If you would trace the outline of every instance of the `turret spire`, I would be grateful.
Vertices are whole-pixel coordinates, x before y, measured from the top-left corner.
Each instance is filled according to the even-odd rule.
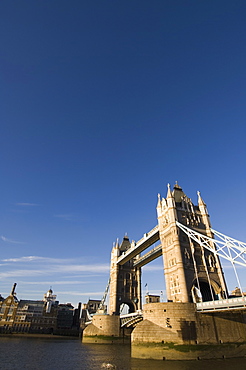
[[[169,182],[167,185],[168,189],[167,194],[167,198],[173,198],[172,195],[170,187],[170,186]]]
[[[201,205],[206,206],[206,205],[201,196],[200,191],[197,191],[198,199],[198,205]]]

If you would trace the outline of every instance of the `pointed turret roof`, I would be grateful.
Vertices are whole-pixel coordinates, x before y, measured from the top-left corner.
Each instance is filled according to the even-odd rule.
[[[178,189],[182,191],[182,188],[178,185],[178,181],[176,181],[174,187],[174,189]]]
[[[119,248],[119,240],[118,237],[114,246],[115,248]]]
[[[168,182],[167,187],[168,187],[167,196],[166,198],[173,198],[170,187],[170,185]]]
[[[198,199],[198,205],[201,205],[206,206],[205,202],[204,201],[201,196],[200,191],[197,191]]]
[[[119,248],[121,252],[122,251],[125,251],[131,247],[131,245],[129,239],[127,235],[125,235],[121,244]]]
[[[183,197],[185,197],[185,194],[180,186],[179,187],[177,180],[175,186],[174,184],[173,192],[172,194],[175,200],[175,202],[180,203]]]

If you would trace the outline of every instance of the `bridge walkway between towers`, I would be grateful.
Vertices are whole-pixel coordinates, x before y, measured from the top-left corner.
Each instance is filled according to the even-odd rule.
[[[155,227],[147,233],[144,234],[143,238],[142,238],[132,247],[125,252],[118,258],[117,263],[117,264],[122,265],[152,245],[160,239],[159,234],[159,229],[158,225]]]

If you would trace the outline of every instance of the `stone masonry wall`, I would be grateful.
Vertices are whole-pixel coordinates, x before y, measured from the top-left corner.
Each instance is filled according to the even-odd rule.
[[[144,320],[138,324],[132,333],[131,340],[133,342],[161,342],[190,343],[196,343],[197,338],[196,315],[194,303],[165,302],[167,303],[152,303],[144,305],[143,314]]]
[[[232,311],[228,311],[209,313],[197,313],[198,318],[197,322],[198,342],[201,343],[238,343],[246,341],[246,310],[236,310]]]
[[[93,318],[92,323],[90,324],[84,329],[83,334],[83,338],[87,337],[88,336],[110,336],[119,337],[120,335],[120,320],[119,316],[105,315],[94,315]]]
[[[131,334],[131,343],[162,343],[171,342],[179,344],[208,344],[231,343],[238,343],[246,341],[246,310],[241,310],[221,312],[211,313],[197,313],[194,303],[169,302],[164,303],[155,303],[145,304],[143,311],[144,320],[138,324]]]

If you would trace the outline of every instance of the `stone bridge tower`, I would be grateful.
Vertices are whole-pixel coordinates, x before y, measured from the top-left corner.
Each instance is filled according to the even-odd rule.
[[[157,210],[159,229],[159,234],[162,246],[162,252],[164,264],[164,271],[166,283],[167,297],[168,301],[179,302],[192,302],[207,301],[220,298],[224,298],[227,294],[227,289],[219,259],[218,257],[188,238],[186,234],[177,227],[176,220],[202,234],[213,237],[210,227],[210,221],[206,205],[198,192],[198,204],[196,207],[189,198],[185,194],[180,186],[176,184],[172,192],[168,184],[167,198],[161,198],[159,194]]]
[[[113,248],[111,254],[110,282],[109,315],[120,315],[120,309],[122,304],[125,304],[129,306],[129,313],[135,312],[137,310],[141,308],[141,268],[133,266],[134,262],[134,259],[131,259],[127,262],[121,265],[117,263],[118,258],[131,247],[131,243],[129,242],[129,238],[125,236],[120,246],[117,240],[117,242]]]

